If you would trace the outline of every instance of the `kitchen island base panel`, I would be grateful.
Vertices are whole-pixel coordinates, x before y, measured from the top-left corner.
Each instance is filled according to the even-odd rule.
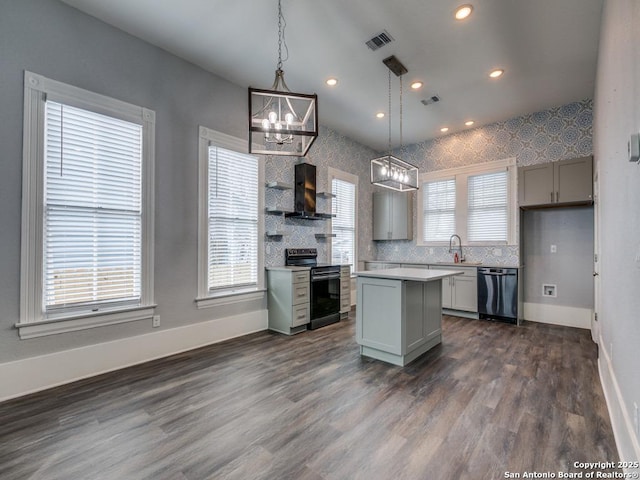
[[[356,320],[356,337],[362,355],[400,366],[405,366],[441,342],[441,306],[442,292],[441,281],[416,281],[366,277],[358,277]]]
[[[428,342],[410,352],[409,354],[403,355],[398,355],[373,348],[364,346],[360,346],[360,355],[389,363],[398,366],[404,367],[430,350],[442,342],[442,336],[440,335],[433,338]]]

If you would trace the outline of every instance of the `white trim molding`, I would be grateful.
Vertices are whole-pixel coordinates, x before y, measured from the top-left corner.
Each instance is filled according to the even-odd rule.
[[[216,343],[267,329],[267,310],[258,310],[247,313],[176,328],[156,331],[151,333],[20,360],[0,364],[0,402],[86,378]]]
[[[555,305],[524,302],[523,307],[525,320],[541,323],[551,324],[572,327],[587,329],[591,329],[591,321],[593,314],[593,310],[588,308],[583,308]]]
[[[605,397],[620,460],[624,462],[637,462],[640,458],[640,444],[637,437],[634,433],[633,414],[629,412],[625,405],[618,381],[613,370],[610,354],[606,349],[601,346],[606,345],[600,335],[598,345],[600,345],[599,352],[598,365],[601,383]],[[637,474],[638,470],[624,469],[626,473],[636,472]]]

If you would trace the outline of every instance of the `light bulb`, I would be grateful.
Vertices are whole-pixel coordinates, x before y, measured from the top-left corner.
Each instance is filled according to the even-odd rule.
[[[398,180],[399,175],[397,170],[396,169],[393,173],[393,178],[394,180]]]
[[[268,119],[263,119],[262,122],[262,127],[266,129],[269,129],[270,127],[270,123]]]
[[[409,179],[409,177],[407,173],[405,172],[403,181],[406,183],[408,183]]]
[[[268,119],[271,124],[277,123],[276,122],[278,117],[277,116],[276,112],[273,111],[268,114]]]
[[[381,169],[381,175],[385,176],[387,173],[387,167],[383,165]]]
[[[285,116],[285,120],[288,125],[292,124],[294,119],[294,117],[292,113],[287,113]]]
[[[280,122],[275,122],[275,129],[276,131],[280,131],[282,128],[282,126]],[[276,133],[275,136],[277,141],[280,142],[282,139],[282,137],[280,133]]]

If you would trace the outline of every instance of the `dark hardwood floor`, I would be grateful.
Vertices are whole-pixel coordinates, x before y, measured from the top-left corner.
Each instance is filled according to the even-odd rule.
[[[291,337],[262,332],[104,375],[0,404],[0,478],[4,480],[83,479],[135,480],[268,479],[416,479],[505,479],[505,472],[580,472],[572,464],[577,461],[617,461],[616,449],[597,370],[597,348],[588,331],[528,322],[521,327],[453,317],[444,317],[444,343],[403,369],[358,356],[353,319]]]

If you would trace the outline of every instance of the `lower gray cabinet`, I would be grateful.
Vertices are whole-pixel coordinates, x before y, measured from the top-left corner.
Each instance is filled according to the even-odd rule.
[[[430,269],[453,271],[455,270],[464,272],[464,274],[446,278],[442,280],[442,307],[448,309],[472,312],[477,312],[477,267],[455,267],[432,265]]]
[[[308,270],[297,270],[275,269],[267,271],[268,287],[268,326],[270,330],[290,335],[306,330],[306,326],[310,321],[310,275]]]

